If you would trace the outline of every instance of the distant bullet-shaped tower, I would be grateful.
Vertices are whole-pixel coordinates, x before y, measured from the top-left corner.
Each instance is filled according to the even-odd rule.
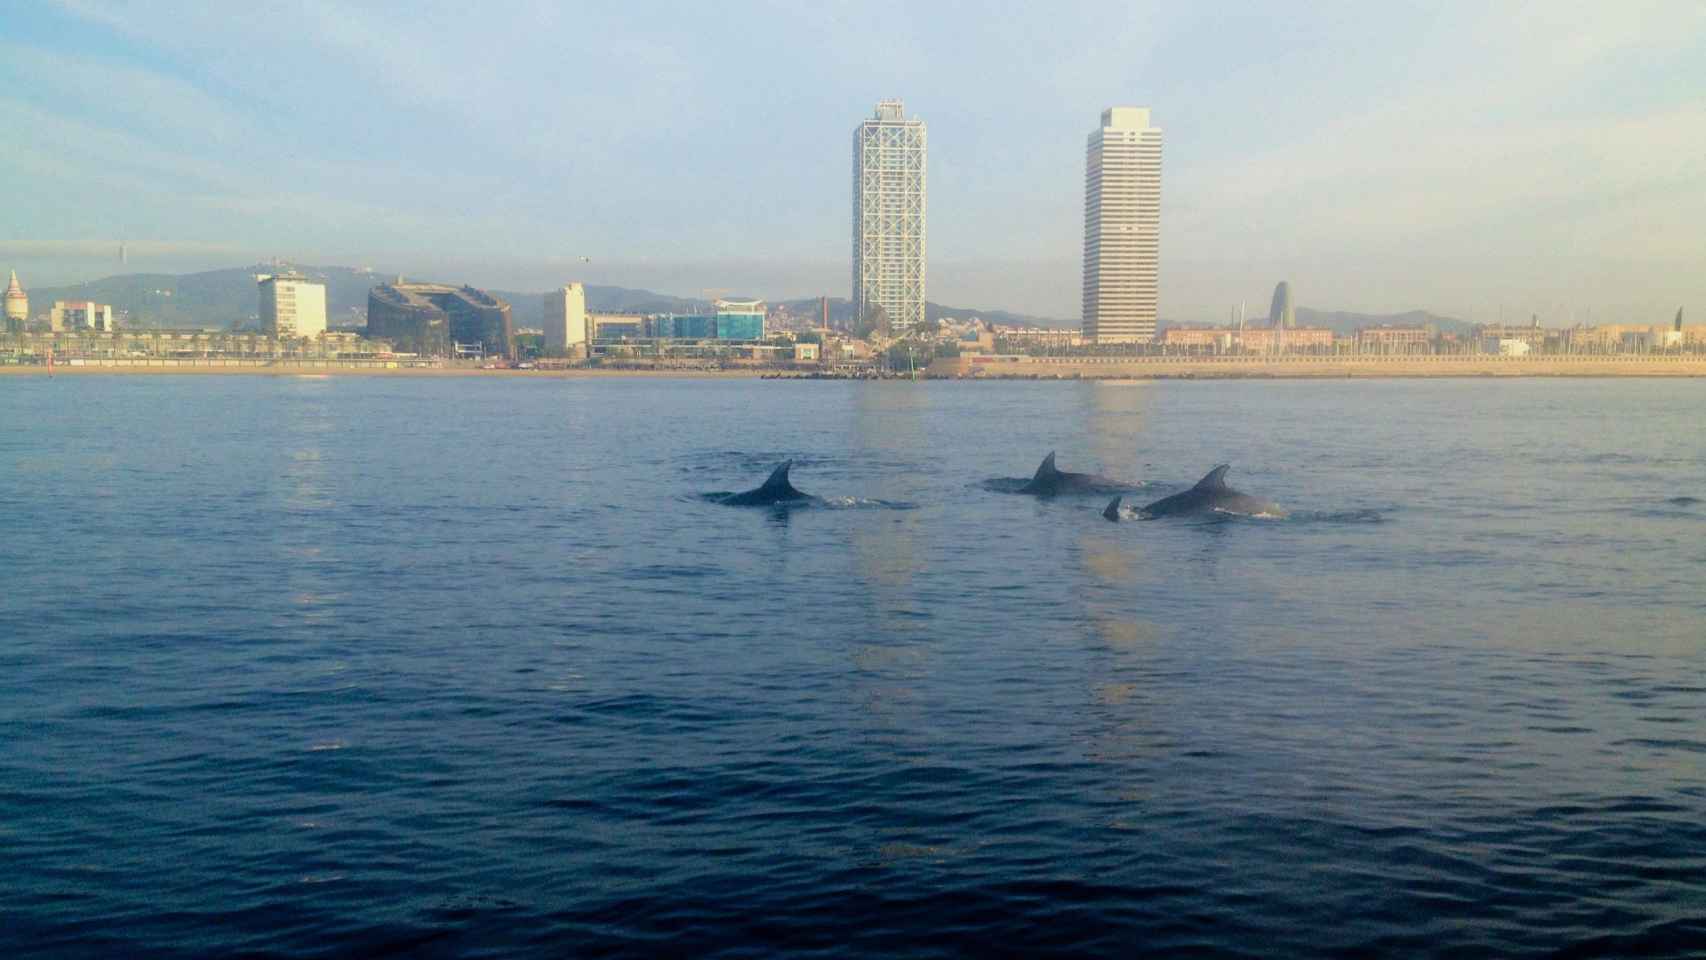
[[[1112,107],[1102,112],[1100,127],[1089,135],[1086,152],[1082,322],[1085,339],[1098,344],[1144,343],[1154,339],[1158,313],[1162,130],[1150,124],[1150,110],[1137,107]]]
[[[1281,281],[1276,286],[1271,303],[1269,317],[1269,327],[1273,329],[1295,329],[1295,313],[1289,281]]]

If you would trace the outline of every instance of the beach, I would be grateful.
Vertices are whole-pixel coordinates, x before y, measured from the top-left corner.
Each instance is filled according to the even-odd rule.
[[[1217,379],[1365,379],[1459,377],[1706,377],[1706,354],[1551,356],[1514,357],[1482,356],[1095,357],[1053,358],[968,356],[936,361],[919,374],[932,379],[1087,379],[1110,380]],[[0,365],[0,376],[189,375],[564,378],[684,378],[688,379],[843,378],[824,368],[749,366],[708,369],[665,367],[582,367],[563,369],[488,369],[475,366],[405,366],[372,361],[283,363],[230,360],[166,360],[132,361],[84,360],[45,365]]]

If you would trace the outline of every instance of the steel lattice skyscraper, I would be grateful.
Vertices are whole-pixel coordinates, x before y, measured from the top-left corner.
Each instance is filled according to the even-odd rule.
[[[1114,107],[1103,111],[1101,127],[1089,135],[1086,156],[1082,323],[1086,339],[1096,343],[1141,343],[1154,339],[1158,305],[1162,131],[1150,125],[1148,108]]]
[[[901,100],[887,100],[879,102],[874,115],[855,128],[853,145],[852,296],[856,320],[867,321],[873,305],[883,308],[891,331],[898,334],[921,326],[925,320],[926,268],[926,129],[922,119],[905,119]]]

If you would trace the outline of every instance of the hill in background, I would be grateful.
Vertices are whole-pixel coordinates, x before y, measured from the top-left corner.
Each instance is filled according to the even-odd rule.
[[[261,264],[181,275],[163,274],[129,274],[68,286],[30,290],[38,311],[56,300],[91,300],[112,305],[120,314],[122,325],[134,328],[173,327],[227,329],[256,326],[258,309],[257,275],[293,269],[326,285],[329,326],[348,328],[364,326],[368,293],[373,286],[394,280],[396,275],[352,268]],[[1466,333],[1472,326],[1463,321],[1418,310],[1394,314],[1372,314],[1297,308],[1298,326],[1329,328],[1345,334],[1358,328],[1383,325],[1433,325],[1442,333]],[[613,313],[688,313],[706,308],[705,301],[631,288],[589,285],[587,289],[589,310]],[[978,318],[995,323],[1073,328],[1077,324],[1002,310],[954,307],[931,302],[925,306],[929,321]],[[537,328],[543,323],[543,293],[494,290],[488,291],[510,303],[515,327]],[[852,304],[847,298],[829,298],[831,325],[845,328],[852,323]],[[817,297],[778,302],[797,314],[815,314],[820,307]]]
[[[253,327],[258,321],[257,276],[290,269],[326,284],[328,321],[331,327],[358,327],[364,325],[368,292],[376,285],[394,280],[396,275],[344,267],[260,264],[188,274],[126,274],[74,285],[30,290],[32,301],[46,306],[56,300],[91,300],[112,305],[120,314],[122,324],[134,328],[214,328]],[[689,313],[706,308],[706,301],[631,288],[591,285],[587,287],[588,309],[607,313]],[[490,293],[510,303],[515,327],[538,328],[543,322],[543,292],[524,292],[490,289]],[[978,310],[928,303],[927,314],[931,320],[979,317],[999,323],[1022,324],[1037,323],[1037,319],[1002,310]],[[846,298],[831,298],[831,323],[845,327],[851,320],[852,307]],[[815,312],[819,306],[816,298],[782,301],[797,312]]]
[[[1385,326],[1396,327],[1433,327],[1440,333],[1469,334],[1473,329],[1473,323],[1420,310],[1389,314],[1377,314],[1343,311],[1325,311],[1299,306],[1295,311],[1296,326],[1302,328],[1330,329],[1338,334],[1347,335],[1353,334],[1359,329]],[[1187,323],[1169,323],[1164,321],[1159,325],[1161,329],[1171,328],[1204,329],[1223,328],[1225,324]],[[1259,329],[1267,327],[1267,316],[1252,317],[1246,321],[1247,327]]]
[[[1301,327],[1326,328],[1341,334],[1350,334],[1361,328],[1384,326],[1414,327],[1432,325],[1440,333],[1466,334],[1472,331],[1473,325],[1463,320],[1437,315],[1424,310],[1415,310],[1393,314],[1373,314],[1339,311],[1323,311],[1299,306],[1295,312],[1297,325]]]
[[[125,325],[136,328],[170,327],[230,329],[236,326],[253,327],[258,320],[257,276],[290,269],[326,284],[328,322],[331,327],[358,327],[364,325],[369,290],[379,284],[396,280],[395,275],[344,267],[256,265],[179,275],[165,274],[134,274],[115,276],[76,285],[30,290],[32,302],[47,305],[56,300],[91,300],[112,305]],[[618,287],[588,286],[589,308],[601,312],[686,312],[698,302],[649,291]],[[494,295],[511,302],[513,323],[519,327],[538,327],[543,321],[543,294],[489,290]]]

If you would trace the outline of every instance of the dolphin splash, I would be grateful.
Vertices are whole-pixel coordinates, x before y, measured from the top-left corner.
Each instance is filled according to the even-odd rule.
[[[1209,512],[1279,519],[1288,515],[1285,510],[1272,502],[1248,495],[1229,487],[1225,481],[1225,475],[1230,469],[1230,465],[1218,465],[1189,490],[1156,501],[1138,510],[1138,518],[1145,519]],[[1121,498],[1116,497],[1103,513],[1104,517],[1117,522],[1120,518],[1119,508]]]
[[[792,459],[779,464],[760,487],[751,490],[723,495],[716,498],[715,502],[725,505],[742,506],[764,506],[787,502],[813,499],[810,495],[799,491],[790,484],[789,475]]]

